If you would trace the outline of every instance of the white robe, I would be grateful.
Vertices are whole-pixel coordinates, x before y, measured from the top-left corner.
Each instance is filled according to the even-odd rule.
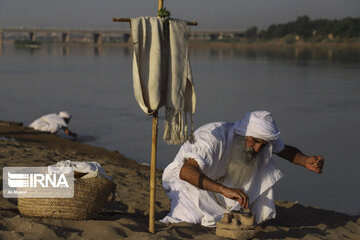
[[[57,114],[54,113],[52,114],[45,115],[34,121],[28,126],[31,128],[35,128],[33,129],[41,131],[45,132],[56,133],[64,127],[67,127],[67,125],[63,118],[61,117]]]
[[[173,162],[166,167],[163,174],[163,186],[167,194],[171,201],[171,208],[169,214],[160,222],[169,223],[179,222],[200,223],[205,226],[215,226],[215,223],[221,219],[224,213],[233,210],[237,210],[241,208],[238,202],[224,197],[224,196],[200,189],[179,178],[180,169],[184,163],[184,159],[191,158],[197,161],[201,171],[211,179],[216,180],[224,177],[227,169],[230,149],[235,133],[235,128],[239,126],[238,122],[233,123],[225,122],[213,122],[205,125],[195,131],[195,143],[191,144],[187,142],[183,144]],[[258,168],[251,179],[241,187],[249,197],[251,209],[256,217],[256,221],[259,222],[275,217],[276,213],[272,186],[283,176],[271,157],[273,152],[280,152],[284,147],[283,143],[279,138],[277,141],[271,142],[264,147],[260,152]]]

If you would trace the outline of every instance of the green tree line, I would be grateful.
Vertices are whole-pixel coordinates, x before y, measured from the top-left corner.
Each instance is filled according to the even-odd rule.
[[[262,30],[258,31],[257,27],[254,26],[246,30],[245,36],[250,39],[258,38],[266,40],[277,38],[283,38],[290,35],[294,36],[298,36],[303,39],[327,37],[331,34],[335,37],[346,38],[355,38],[360,37],[360,18],[352,18],[348,17],[340,20],[334,20],[320,19],[312,20],[306,15],[299,17],[294,21],[282,24],[273,24],[269,26],[266,30]]]

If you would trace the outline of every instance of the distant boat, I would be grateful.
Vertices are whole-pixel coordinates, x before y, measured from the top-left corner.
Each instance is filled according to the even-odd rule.
[[[15,40],[14,43],[15,47],[30,48],[37,48],[41,47],[41,42],[34,41],[28,40]]]

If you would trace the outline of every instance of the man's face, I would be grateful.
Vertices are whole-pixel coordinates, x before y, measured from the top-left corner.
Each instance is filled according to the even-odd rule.
[[[246,148],[249,149],[253,149],[254,152],[257,153],[261,150],[262,147],[269,143],[264,140],[259,138],[255,138],[250,136],[246,136]]]
[[[66,124],[68,124],[70,120],[69,118],[63,118]]]

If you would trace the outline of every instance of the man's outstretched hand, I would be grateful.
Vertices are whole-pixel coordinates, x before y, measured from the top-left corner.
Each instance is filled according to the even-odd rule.
[[[324,164],[324,158],[321,156],[308,156],[310,157],[306,157],[300,165],[304,166],[306,168],[311,171],[313,171],[321,175]]]
[[[277,155],[295,164],[300,165],[306,168],[311,171],[313,171],[321,175],[324,164],[324,158],[321,156],[308,156],[304,154],[298,149],[295,147],[287,145],[286,144],[284,148],[281,152],[277,153]]]

